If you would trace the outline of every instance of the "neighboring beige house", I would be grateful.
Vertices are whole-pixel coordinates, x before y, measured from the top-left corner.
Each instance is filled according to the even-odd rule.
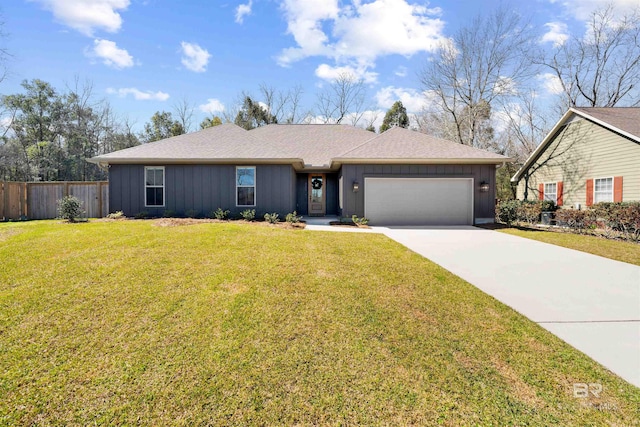
[[[517,199],[522,200],[553,200],[560,206],[578,208],[601,202],[640,201],[640,108],[570,108],[512,178],[512,182],[517,183]]]

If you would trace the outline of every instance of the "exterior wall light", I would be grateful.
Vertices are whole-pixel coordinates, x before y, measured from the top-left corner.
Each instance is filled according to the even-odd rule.
[[[359,190],[359,183],[356,181],[354,181],[353,184],[352,189],[354,193],[357,193]]]
[[[488,192],[490,187],[488,183],[486,181],[482,181],[479,186],[480,193],[481,192]]]

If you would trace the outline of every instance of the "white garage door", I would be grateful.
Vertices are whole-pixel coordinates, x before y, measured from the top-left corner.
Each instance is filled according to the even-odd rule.
[[[365,178],[365,215],[372,225],[473,225],[473,178]]]

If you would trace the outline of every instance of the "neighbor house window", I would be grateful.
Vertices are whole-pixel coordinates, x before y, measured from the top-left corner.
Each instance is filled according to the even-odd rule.
[[[145,167],[145,207],[160,207],[164,206],[164,167]]]
[[[594,203],[605,202],[613,202],[613,178],[600,178],[594,180]]]
[[[255,206],[255,183],[256,167],[236,167],[236,184],[237,206]]]
[[[544,200],[552,201],[552,202],[556,203],[557,201],[557,183],[545,183],[544,186]]]

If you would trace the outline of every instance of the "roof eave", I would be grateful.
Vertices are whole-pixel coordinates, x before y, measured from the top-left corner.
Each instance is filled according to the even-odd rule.
[[[574,113],[584,116],[583,112],[570,108],[561,118],[534,151],[529,156],[521,167],[509,181],[516,183],[520,180],[522,175],[540,155],[553,139],[554,137],[570,116]]]
[[[392,159],[386,158],[337,158],[332,160],[332,166],[344,164],[429,164],[500,164],[514,161],[512,158],[504,157],[500,158],[396,158]]]
[[[299,158],[225,158],[221,159],[203,158],[114,158],[106,158],[98,156],[93,158],[86,159],[88,162],[101,165],[120,164],[152,164],[156,165],[169,164],[291,164],[304,166],[303,160]]]

